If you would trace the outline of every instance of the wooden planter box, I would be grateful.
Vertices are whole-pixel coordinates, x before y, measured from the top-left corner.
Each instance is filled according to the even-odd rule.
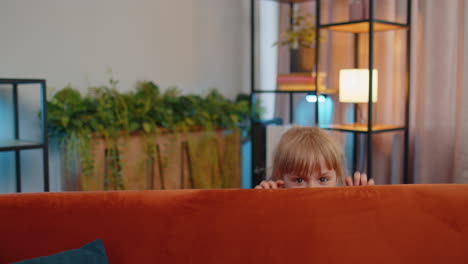
[[[194,131],[186,133],[175,133],[163,132],[151,138],[136,134],[119,138],[118,143],[121,177],[123,185],[123,189],[128,190],[206,188],[240,188],[241,183],[240,140],[240,130],[219,130],[214,132],[200,131]],[[83,175],[78,171],[76,177],[67,178],[63,187],[66,190],[73,190],[94,191],[120,189],[113,184],[114,180],[112,172],[113,168],[109,159],[109,149],[103,137],[95,137],[91,144],[91,150],[94,163],[94,173],[90,176]],[[145,150],[148,142],[154,143],[154,155],[149,156]],[[109,184],[105,185],[106,180]]]

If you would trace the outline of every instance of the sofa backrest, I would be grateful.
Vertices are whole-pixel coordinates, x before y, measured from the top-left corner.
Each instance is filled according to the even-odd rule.
[[[0,264],[50,254],[79,247],[97,238],[103,239],[110,264],[145,263],[373,263],[468,263],[468,185],[400,185],[386,186],[267,190],[185,190],[163,191],[77,192],[26,194],[0,194]]]

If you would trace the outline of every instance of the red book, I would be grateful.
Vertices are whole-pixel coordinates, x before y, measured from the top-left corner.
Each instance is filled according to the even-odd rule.
[[[288,74],[282,74],[278,75],[276,80],[279,90],[294,91],[312,91],[316,90],[315,85],[316,80],[315,77],[316,73],[292,73]],[[326,73],[319,73],[319,77],[318,82],[319,90],[323,91],[326,90],[325,81]]]
[[[293,74],[290,74],[286,75],[278,75],[277,78],[277,84],[315,84],[315,77],[312,76],[312,74],[303,75]]]

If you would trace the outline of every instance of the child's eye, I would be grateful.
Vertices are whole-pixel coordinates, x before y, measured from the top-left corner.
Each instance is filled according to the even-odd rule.
[[[328,181],[328,178],[324,177],[320,177],[319,180],[320,182],[324,182]]]
[[[296,178],[295,182],[299,183],[303,183],[304,181],[304,179],[302,178]]]

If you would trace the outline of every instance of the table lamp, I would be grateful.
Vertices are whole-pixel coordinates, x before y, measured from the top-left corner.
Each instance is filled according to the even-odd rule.
[[[369,69],[341,69],[339,75],[339,101],[345,103],[369,103]],[[378,73],[375,68],[372,73],[372,101],[373,103],[377,102],[378,80]],[[359,112],[359,123],[364,124],[363,112],[358,110]]]

